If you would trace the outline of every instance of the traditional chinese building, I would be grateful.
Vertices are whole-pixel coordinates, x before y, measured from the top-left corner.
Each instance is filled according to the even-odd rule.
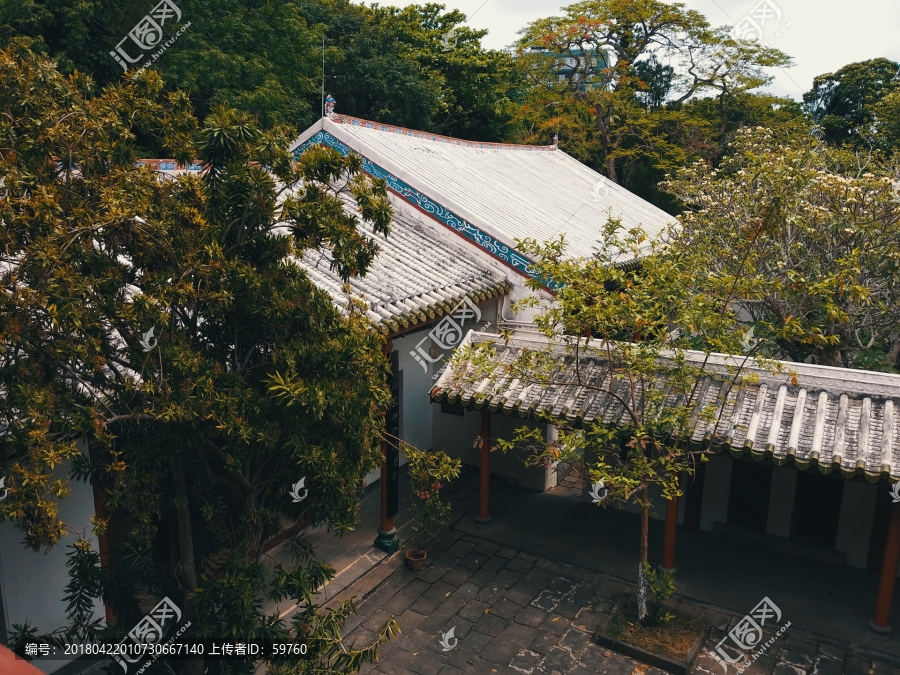
[[[541,343],[530,313],[512,314],[510,304],[526,296],[530,261],[516,249],[516,239],[548,240],[565,233],[569,256],[590,256],[600,227],[610,214],[657,237],[672,217],[571,158],[555,146],[535,147],[471,142],[334,114],[305,131],[291,147],[297,156],[314,143],[361,155],[364,171],[387,182],[396,214],[391,237],[415,229],[434,239],[415,252],[386,242],[380,263],[394,268],[358,282],[358,288],[369,300],[394,362],[398,406],[392,416],[393,431],[410,443],[443,450],[481,469],[482,484],[479,520],[490,520],[489,479],[492,472],[539,491],[554,487],[560,467],[526,469],[518,457],[474,450],[474,438],[510,438],[523,423],[541,428],[549,440],[554,432],[553,424],[536,418],[539,410],[562,422],[586,424],[595,419],[615,420],[610,401],[582,392],[575,394],[486,381],[460,391],[451,387],[453,373],[441,368],[462,334],[472,343],[508,328],[516,336],[510,349]],[[784,365],[797,375],[797,383],[758,367],[759,383],[742,388],[715,432],[699,422],[693,433],[696,442],[708,442],[716,454],[686,487],[685,497],[673,503],[659,502],[656,512],[665,515],[664,568],[674,568],[677,527],[712,531],[731,527],[773,543],[784,541],[810,547],[829,560],[880,574],[871,629],[887,632],[900,551],[900,498],[892,497],[890,484],[900,477],[900,426],[895,421],[895,406],[900,403],[900,376],[793,363]],[[433,293],[454,284],[460,266],[482,271],[481,292],[494,296],[488,303],[477,296],[448,313],[428,302]],[[382,525],[376,545],[394,551],[390,480],[382,482]],[[438,242],[461,249],[453,264],[430,247]],[[409,274],[441,278],[447,286],[418,285]],[[487,271],[504,273],[509,289],[487,288],[493,278]],[[396,468],[393,451],[386,447],[385,477]],[[710,379],[701,395],[714,397],[720,384]],[[336,289],[335,280],[324,271],[316,283]],[[540,295],[545,302],[553,296],[547,288]],[[593,364],[599,378],[603,364]],[[391,287],[390,278],[404,281]],[[730,357],[722,355],[721,369]]]

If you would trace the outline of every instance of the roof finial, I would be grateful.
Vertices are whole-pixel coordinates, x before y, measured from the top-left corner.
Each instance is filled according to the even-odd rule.
[[[558,148],[558,134],[555,134],[553,140],[553,146],[554,148]]]
[[[324,107],[325,115],[331,119],[333,119],[335,116],[334,110],[336,103],[335,99],[328,93],[325,100],[325,105]]]

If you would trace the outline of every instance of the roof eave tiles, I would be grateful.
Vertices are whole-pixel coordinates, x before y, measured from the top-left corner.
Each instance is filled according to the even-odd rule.
[[[699,387],[696,395],[699,405],[718,404],[718,420],[713,428],[696,414],[691,439],[695,446],[708,446],[716,453],[727,451],[734,457],[748,456],[757,461],[768,459],[779,466],[792,462],[801,471],[814,465],[821,473],[838,472],[847,479],[860,475],[870,482],[900,479],[900,462],[894,459],[895,448],[900,450],[895,412],[900,396],[900,376],[875,372],[784,363],[785,373],[773,373],[751,362],[746,369],[760,379],[756,383],[744,383],[735,391],[731,391],[723,368],[726,363],[744,361],[743,357],[712,354],[710,374]],[[486,406],[493,412],[579,424],[601,423],[619,425],[626,411],[611,397],[567,385],[543,386],[502,379],[496,382],[486,379],[459,387],[453,369],[447,368],[431,391],[432,399],[480,409]],[[540,340],[515,338],[505,347],[499,335],[469,334],[463,344],[494,341],[500,359],[508,360],[521,350],[546,346]],[[596,352],[582,358],[582,377],[601,379],[601,387],[610,385],[609,369],[602,366],[602,357]]]

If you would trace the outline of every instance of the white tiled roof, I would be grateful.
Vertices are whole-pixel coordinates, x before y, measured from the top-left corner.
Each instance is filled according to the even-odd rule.
[[[713,405],[719,410],[718,423],[697,419],[691,436],[695,443],[709,443],[716,453],[727,448],[734,457],[745,453],[757,459],[768,457],[778,466],[792,460],[802,470],[813,464],[824,474],[836,470],[847,478],[862,474],[871,482],[900,479],[900,375],[784,362],[784,373],[774,373],[740,357],[715,354],[708,359],[708,374],[696,389],[697,410]],[[472,406],[527,417],[540,414],[575,425],[588,425],[596,421],[609,425],[621,424],[626,418],[624,407],[608,394],[575,385],[574,356],[563,344],[553,348],[561,363],[550,385],[488,378],[474,382],[462,379],[448,366],[431,391],[432,398],[437,401],[459,402],[465,407]],[[520,349],[544,349],[547,342],[541,339],[514,338],[506,346],[498,335],[469,333],[462,345],[494,341],[499,360],[511,361]],[[601,348],[579,352],[581,381],[610,386],[608,362]],[[744,364],[744,383],[730,390],[729,369]],[[619,396],[631,396],[626,379],[614,383]],[[688,360],[700,361],[706,356],[699,352],[687,352]]]
[[[626,189],[608,181],[600,174],[552,146],[523,146],[465,141],[343,116],[336,116],[334,120],[325,118],[306,131],[292,145],[292,150],[302,149],[306,143],[330,135],[411,188],[412,197],[422,209],[442,216],[445,208],[465,223],[448,225],[463,233],[467,225],[514,249],[516,239],[532,238],[542,242],[564,233],[569,244],[568,254],[576,257],[592,255],[598,241],[600,229],[610,214],[621,219],[626,228],[641,226],[652,236],[659,234],[674,218]]]
[[[511,286],[501,265],[483,262],[465,250],[464,246],[438,236],[406,209],[395,207],[389,237],[374,233],[366,226],[360,226],[360,230],[377,239],[379,250],[365,277],[350,278],[351,293],[362,296],[368,305],[368,317],[383,331],[394,330],[441,316],[450,312],[465,296],[477,302],[505,293]],[[329,270],[330,253],[308,252],[298,261],[315,284],[330,294],[342,306],[347,299],[342,289],[342,281],[336,272]]]

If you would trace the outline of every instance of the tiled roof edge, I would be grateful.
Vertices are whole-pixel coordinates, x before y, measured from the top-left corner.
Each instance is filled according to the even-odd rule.
[[[490,149],[520,151],[554,151],[558,149],[556,145],[540,146],[473,141],[397,126],[345,115],[335,114],[331,119],[335,123],[368,128],[389,133],[396,133],[436,142],[448,143],[465,147],[471,147],[481,149]]]

